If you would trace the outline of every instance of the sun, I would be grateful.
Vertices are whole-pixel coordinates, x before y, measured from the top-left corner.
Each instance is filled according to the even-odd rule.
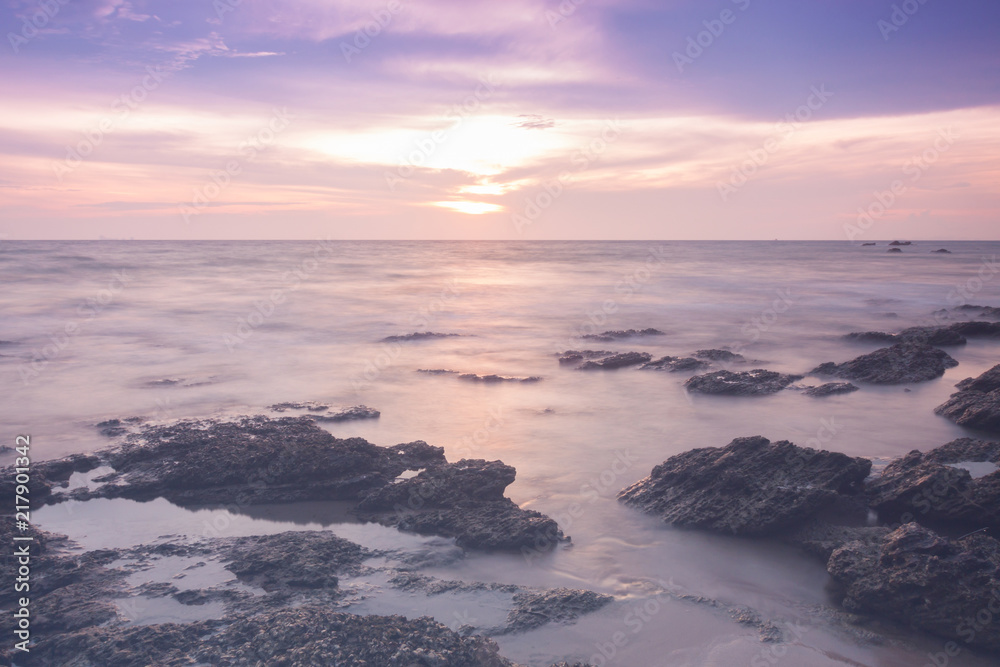
[[[472,215],[480,215],[488,213],[498,212],[504,210],[503,206],[486,202],[470,201],[442,201],[438,202],[433,202],[432,205],[444,208],[448,208],[461,213]]]

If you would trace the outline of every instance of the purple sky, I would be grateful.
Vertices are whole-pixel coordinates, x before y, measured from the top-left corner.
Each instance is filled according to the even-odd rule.
[[[657,0],[503,0],[223,0],[191,2],[103,0],[7,1],[1,10],[0,238],[183,238],[813,239],[1000,239],[1000,4],[994,0]]]

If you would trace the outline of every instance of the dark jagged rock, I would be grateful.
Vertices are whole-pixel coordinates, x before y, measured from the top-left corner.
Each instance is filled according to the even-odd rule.
[[[670,356],[666,356],[657,360],[646,363],[641,366],[639,370],[660,370],[670,372],[691,372],[701,370],[711,366],[709,362],[691,357],[686,357],[682,358]]]
[[[315,665],[409,667],[413,665],[433,665],[443,667],[516,667],[500,655],[495,641],[479,636],[463,637],[428,617],[409,620],[401,616],[361,616],[337,612],[323,606],[305,605],[238,618],[232,622],[206,621],[188,624],[166,624],[119,628],[107,627],[93,628],[44,639],[22,659],[25,667],[64,665],[79,667],[133,667],[137,665],[155,665],[166,667],[200,664],[223,665],[280,665],[284,667],[311,667]]]
[[[617,353],[611,351],[595,350],[569,350],[562,353],[559,357],[559,363],[562,365],[573,365],[581,363],[587,359],[591,359],[611,356]]]
[[[816,556],[826,564],[834,551],[847,543],[858,541],[867,544],[873,544],[881,541],[892,529],[881,526],[854,526],[836,525],[820,520],[815,520],[806,524],[797,530],[784,537],[783,541],[797,546],[808,554]]]
[[[855,515],[861,512],[860,500],[863,481],[870,471],[871,461],[830,452],[799,447],[787,441],[772,442],[760,436],[734,439],[727,447],[695,449],[673,457],[653,469],[650,476],[622,491],[617,498],[622,502],[659,517],[665,522],[683,527],[700,528],[739,535],[770,535],[788,532],[825,512],[837,512]]]
[[[910,327],[900,332],[896,337],[899,342],[905,342],[920,343],[935,346],[952,346],[963,345],[967,343],[966,338],[952,327],[918,327]]]
[[[878,510],[880,521],[887,522],[916,520],[929,525],[947,527],[952,529],[990,527],[1000,528],[1000,451],[1000,443],[963,438],[954,441],[923,454],[916,450],[889,464],[880,476],[869,482],[867,491],[872,509]],[[957,464],[981,463],[963,468]]]
[[[897,241],[893,241],[888,244],[888,245],[893,246],[908,246],[912,244],[912,242],[908,241],[903,242]]]
[[[648,362],[653,358],[649,353],[631,352],[617,354],[597,360],[590,360],[578,367],[581,370],[609,370],[632,366]]]
[[[406,470],[444,462],[443,448],[432,447],[421,441],[388,448],[378,447],[360,438],[338,439],[316,425],[311,417],[270,419],[265,417],[248,417],[234,422],[184,421],[169,425],[148,427],[119,447],[99,452],[100,460],[116,470],[104,480],[108,482],[91,493],[95,497],[124,497],[143,501],[161,496],[180,505],[208,505],[218,503],[260,504],[313,500],[354,499],[363,490],[388,484]]]
[[[942,249],[938,249],[933,251],[930,252],[932,253],[951,254],[951,251],[943,248]]]
[[[996,609],[1000,601],[1000,542],[981,533],[958,540],[948,540],[915,523],[908,523],[887,535],[878,543],[851,542],[836,550],[828,562],[828,571],[845,589],[844,606],[850,611],[866,613],[892,619],[968,646],[1000,651],[1000,624],[975,619],[983,610]]]
[[[969,378],[955,385],[961,390],[951,395],[950,399],[935,409],[935,413],[951,420],[961,426],[993,432],[1000,432],[1000,365],[997,365],[976,378]]]
[[[815,397],[823,397],[854,392],[859,390],[858,387],[849,382],[834,382],[806,388],[803,393],[808,396]]]
[[[586,334],[581,336],[582,339],[603,341],[604,342],[609,342],[621,339],[633,337],[656,336],[666,335],[665,332],[652,328],[648,328],[640,330],[633,329],[623,330],[613,330],[607,331],[597,334]]]
[[[943,375],[946,369],[957,366],[958,362],[943,351],[923,343],[899,343],[887,348],[883,348],[838,365],[832,362],[825,363],[810,372],[816,375],[832,375],[846,379],[878,384],[893,384],[928,381]]]
[[[727,350],[715,349],[703,349],[695,352],[692,356],[701,359],[706,359],[712,361],[727,363],[745,363],[746,359],[741,355]]]
[[[986,318],[996,319],[1000,319],[1000,308],[996,307],[984,306],[968,304],[964,304],[955,308],[955,310],[974,313]]]
[[[448,333],[442,333],[427,331],[423,332],[418,332],[402,335],[394,335],[383,338],[381,342],[410,342],[431,339],[435,339],[455,337],[460,337],[462,334]]]
[[[290,531],[278,534],[224,539],[217,548],[227,562],[226,568],[233,572],[240,580],[268,591],[287,588],[336,588],[339,574],[354,568],[372,553],[368,550],[326,531]]]
[[[365,493],[359,504],[360,518],[418,533],[454,537],[459,547],[510,550],[533,547],[541,536],[551,540],[553,545],[564,538],[555,521],[537,512],[521,509],[503,495],[504,489],[515,480],[515,469],[499,461],[463,460],[456,463],[431,467],[411,478]]]
[[[1000,337],[1000,323],[995,322],[975,321],[966,321],[952,324],[947,328],[957,334],[971,338],[981,337],[996,338]]]
[[[519,377],[507,376],[503,376],[495,374],[484,375],[480,375],[472,373],[463,373],[458,375],[458,379],[469,381],[487,383],[516,382],[521,383],[534,383],[543,379],[538,376]]]
[[[874,242],[865,242],[860,245],[865,246],[875,246],[878,244]]]
[[[288,410],[302,410],[316,412],[323,412],[328,410],[331,406],[313,401],[308,401],[304,402],[285,402],[276,404],[269,406],[269,409],[278,412],[284,412]]]
[[[854,332],[846,334],[844,338],[851,341],[869,343],[891,343],[896,341],[896,335],[890,333],[874,331],[868,331],[866,332]]]
[[[762,369],[754,369],[749,371],[737,372],[722,370],[692,377],[686,381],[685,386],[688,390],[701,393],[742,396],[755,396],[772,394],[782,390],[792,383],[805,377],[798,375],[790,375]]]
[[[599,609],[613,600],[611,596],[600,594],[592,591],[560,588],[538,592],[519,592],[514,595],[515,608],[510,611],[507,618],[507,632],[522,632],[540,627],[549,623],[570,624],[581,616]]]
[[[338,412],[313,414],[310,418],[317,421],[330,422],[338,422],[371,419],[376,419],[380,417],[380,411],[363,405],[359,405]]]
[[[891,248],[886,251],[889,253],[902,253],[903,251],[899,248]]]
[[[453,370],[449,369],[417,369],[416,372],[434,375],[458,374],[458,371]]]

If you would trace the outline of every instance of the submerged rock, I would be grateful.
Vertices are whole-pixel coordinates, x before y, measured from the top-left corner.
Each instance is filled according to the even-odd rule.
[[[665,332],[652,328],[648,328],[640,330],[633,329],[623,330],[611,330],[596,334],[586,334],[581,336],[582,339],[603,341],[608,342],[625,338],[649,336],[659,336],[666,335]]]
[[[915,523],[907,523],[875,543],[851,542],[836,550],[830,557],[827,571],[845,588],[843,604],[849,611],[862,612],[892,619],[965,645],[1000,651],[1000,623],[982,621],[982,611],[1000,608],[1000,542],[982,534],[972,535],[959,540],[948,540]]]
[[[863,481],[870,471],[871,461],[842,454],[799,447],[787,441],[772,442],[760,436],[734,439],[727,447],[695,449],[672,457],[652,470],[650,476],[623,490],[618,496],[619,501],[661,518],[664,522],[683,527],[700,528],[737,535],[772,535],[790,531],[826,512],[854,515],[863,514],[861,495]]]
[[[823,397],[854,392],[860,390],[857,386],[849,382],[834,382],[806,388],[803,393],[808,396],[815,397]]]
[[[326,531],[290,531],[283,533],[221,540],[217,549],[227,563],[226,568],[234,573],[242,582],[262,588],[267,591],[295,588],[335,588],[338,583],[338,574],[355,568],[372,554],[369,550]]]
[[[581,363],[585,360],[612,356],[617,353],[611,351],[597,350],[569,350],[559,354],[559,363],[562,365],[573,365]]]
[[[880,476],[869,482],[867,489],[871,507],[877,511],[882,522],[889,522],[918,520],[922,523],[957,528],[1000,527],[1000,443],[963,438],[951,442],[924,454],[914,451],[888,465]]]
[[[632,366],[648,362],[652,359],[652,355],[647,353],[633,352],[621,353],[600,359],[588,361],[580,366],[578,370],[609,370]]]
[[[841,364],[831,362],[825,363],[812,370],[810,374],[821,375],[832,375],[846,379],[879,384],[893,384],[928,381],[940,377],[948,369],[959,364],[944,351],[922,343],[899,343],[887,348],[883,348]]]
[[[977,321],[968,321],[939,327],[925,326],[911,327],[896,334],[874,331],[849,333],[843,337],[850,341],[880,343],[897,343],[904,342],[921,343],[934,346],[946,346],[963,345],[967,343],[967,338],[985,337],[994,338],[1000,337],[1000,323]]]
[[[727,350],[715,349],[703,349],[694,352],[692,356],[701,359],[705,359],[718,362],[729,363],[746,363],[745,356]]]
[[[427,331],[423,332],[416,332],[403,335],[394,335],[383,338],[381,342],[410,342],[422,340],[433,339],[456,337],[460,337],[462,334],[448,333],[442,333]]]
[[[712,366],[709,362],[691,357],[686,357],[682,358],[670,356],[666,356],[657,360],[646,363],[641,366],[639,370],[660,370],[670,372],[689,372],[701,370]]]
[[[951,251],[943,248],[942,249],[938,249],[930,252],[932,253],[951,254]]]
[[[458,379],[469,381],[487,383],[516,382],[521,383],[533,383],[543,380],[538,376],[519,377],[509,376],[503,376],[495,374],[482,375],[471,373],[462,373],[458,375]]]
[[[964,380],[955,386],[961,390],[951,395],[950,399],[935,409],[935,413],[951,420],[961,426],[993,432],[1000,432],[1000,364],[977,377]]]
[[[537,592],[519,592],[514,595],[515,608],[510,611],[507,618],[507,632],[521,632],[537,628],[549,623],[570,624],[583,615],[598,610],[613,600],[613,597],[586,590],[561,588]]]
[[[902,250],[899,248],[895,248],[895,247],[887,250],[888,253],[902,253]]]
[[[874,331],[868,331],[866,332],[854,332],[846,334],[844,338],[851,341],[869,343],[889,343],[896,342],[896,335],[890,333]]]
[[[790,375],[762,369],[755,369],[750,371],[736,372],[722,370],[695,376],[687,380],[684,386],[690,391],[708,394],[714,394],[744,396],[752,396],[772,394],[782,390],[792,383],[805,377],[798,375]]]

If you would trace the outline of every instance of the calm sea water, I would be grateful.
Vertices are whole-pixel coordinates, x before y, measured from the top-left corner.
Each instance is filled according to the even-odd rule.
[[[772,370],[802,373],[824,361],[844,361],[875,348],[839,339],[850,330],[892,330],[930,322],[931,312],[965,302],[1000,306],[999,243],[917,243],[900,254],[838,242],[301,242],[4,242],[0,247],[0,364],[5,396],[0,412],[7,434],[31,433],[36,460],[92,450],[108,444],[92,425],[106,418],[139,415],[155,420],[257,413],[275,402],[313,400],[347,406],[363,403],[382,411],[380,420],[326,426],[337,436],[361,436],[381,446],[421,439],[445,447],[448,457],[500,459],[518,468],[518,479],[507,492],[518,503],[557,517],[574,544],[544,557],[474,554],[430,574],[442,577],[590,588],[617,595],[620,601],[578,623],[498,639],[507,656],[535,666],[563,658],[626,665],[749,665],[756,658],[784,665],[923,665],[944,643],[905,633],[886,645],[860,644],[817,610],[830,602],[824,566],[781,546],[673,530],[616,503],[615,494],[671,455],[696,447],[725,445],[734,437],[758,434],[861,456],[884,458],[937,446],[967,433],[932,413],[962,378],[978,374],[1000,361],[1000,343],[979,340],[949,352],[961,363],[940,380],[907,387],[865,387],[862,392],[816,401],[791,390],[760,400],[688,396],[681,386],[687,375],[624,370],[586,374],[558,366],[555,352],[586,348],[682,355],[707,347],[730,347]],[[37,522],[93,546],[141,542],[167,532],[199,532],[204,517],[163,503],[136,505],[118,504],[41,511]],[[753,630],[704,608],[648,594],[657,587],[749,606],[795,632],[780,656],[766,651]],[[232,531],[259,532],[323,526],[361,537],[365,530],[293,508],[280,517],[242,517]],[[432,368],[544,378],[539,383],[483,385],[417,372]],[[650,326],[668,335],[610,343],[582,342],[581,333]],[[403,343],[380,343],[384,337],[416,331],[456,333],[458,337]],[[472,609],[412,609],[452,623],[451,613],[488,614]],[[966,653],[950,660],[951,665],[990,665]],[[618,630],[628,641],[609,652],[608,643]],[[394,539],[369,529],[368,540]],[[942,246],[953,254],[930,254]]]

